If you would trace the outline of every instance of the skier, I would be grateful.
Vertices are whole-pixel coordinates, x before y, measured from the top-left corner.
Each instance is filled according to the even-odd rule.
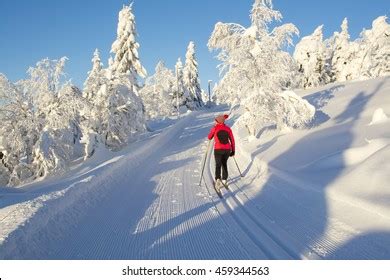
[[[208,136],[209,141],[214,138],[215,142],[214,149],[214,155],[216,164],[215,175],[215,185],[217,193],[222,186],[227,187],[228,170],[227,165],[228,158],[235,155],[235,143],[233,134],[231,128],[225,125],[225,121],[228,117],[228,115],[220,115],[215,118],[215,126],[211,130]],[[221,179],[221,167],[222,169],[222,182]]]

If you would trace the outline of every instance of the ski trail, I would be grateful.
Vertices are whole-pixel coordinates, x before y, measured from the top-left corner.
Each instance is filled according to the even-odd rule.
[[[197,148],[190,150],[180,148],[190,144],[194,137],[189,137],[187,126],[183,126],[177,133],[170,136],[174,143],[168,141],[169,145],[155,148],[155,153],[150,160],[139,166],[139,170],[132,173],[139,174],[133,183],[137,188],[127,189],[123,187],[104,202],[101,208],[101,214],[97,213],[97,219],[88,220],[81,238],[77,238],[75,244],[69,247],[67,251],[60,250],[59,258],[92,258],[97,255],[103,258],[130,259],[170,259],[175,258],[192,259],[205,258],[209,259],[216,258],[220,259],[229,258],[234,255],[240,258],[247,258],[245,254],[239,256],[240,248],[229,234],[222,237],[219,243],[217,236],[229,231],[210,208],[210,203],[201,196],[196,195],[200,190],[196,183],[199,176],[194,176],[194,170],[200,169],[195,158],[201,156]],[[108,230],[102,230],[96,241],[89,231],[100,227]],[[150,206],[143,199],[149,195]],[[130,218],[135,216],[142,218],[138,221]],[[100,217],[109,218],[104,221]],[[108,217],[107,213],[114,214]],[[92,244],[101,244],[96,247]],[[123,206],[118,208],[118,204]]]
[[[387,218],[364,208],[357,209],[360,205],[345,201],[338,196],[334,197],[331,192],[327,197],[327,202],[331,207],[324,210],[321,193],[309,184],[302,182],[291,175],[260,162],[256,159],[246,176],[241,180],[232,163],[229,167],[233,174],[230,186],[230,191],[225,196],[231,195],[236,202],[241,206],[246,213],[259,223],[269,236],[289,252],[294,258],[323,259],[333,258],[352,259],[357,257],[367,259],[377,259],[380,254],[386,255],[386,250],[383,246],[388,242],[385,238],[380,237],[369,243],[361,243],[354,251],[349,250],[339,251],[345,240],[351,240],[364,232],[364,226],[367,222],[367,218],[379,224],[388,224]],[[346,214],[329,217],[324,225],[323,214],[325,210]],[[354,215],[358,211],[363,214],[358,217]],[[244,166],[249,163],[239,162]],[[269,191],[264,191],[265,187]]]
[[[360,225],[364,228],[367,218],[380,224],[384,224],[388,223],[385,218],[375,213],[339,198],[334,199],[330,194],[327,198],[327,204],[330,206],[328,211],[333,211],[344,212],[344,215],[330,218],[328,218],[325,229],[321,229],[320,226],[324,222],[318,217],[322,217],[318,212],[322,210],[316,209],[316,202],[321,199],[320,194],[312,191],[300,191],[301,187],[295,185],[294,181],[287,181],[283,178],[275,176],[268,185],[280,193],[280,200],[272,202],[272,208],[277,207],[283,207],[283,211],[271,211],[270,208],[264,210],[267,214],[273,216],[280,226],[285,227],[294,223],[298,226],[288,228],[292,235],[298,236],[309,244],[310,249],[323,258],[326,258],[334,252],[338,251],[344,240],[352,239],[360,234],[365,230],[359,229]],[[378,253],[387,241],[378,239],[367,244],[363,243],[359,245],[359,258],[372,259],[378,258]],[[352,259],[356,258],[355,252],[340,252],[338,258],[348,259]],[[357,210],[362,215],[357,217],[351,213],[357,212]],[[319,229],[323,231],[323,234],[318,234]],[[286,216],[287,211],[290,214]],[[286,188],[287,184],[290,188]],[[267,196],[262,199],[267,199]]]
[[[31,259],[235,259],[266,258],[260,251],[252,249],[252,244],[242,237],[243,229],[232,226],[228,217],[223,217],[226,213],[219,210],[205,185],[198,186],[200,175],[200,163],[204,152],[202,145],[211,125],[213,113],[198,112],[184,118],[149,142],[145,142],[146,147],[141,147],[139,152],[131,153],[118,160],[108,172],[104,172],[91,179],[85,191],[86,195],[82,196],[74,203],[64,203],[73,198],[67,193],[45,205],[36,215],[13,234],[2,244],[0,258]],[[61,204],[65,205],[60,210],[49,215],[51,207]],[[41,223],[43,216],[46,220]]]
[[[319,240],[316,225],[322,224],[305,201],[309,201],[307,193],[297,194],[294,188],[284,188],[288,181],[279,180],[274,176],[271,182],[255,162],[244,178],[239,177],[233,161],[229,159],[229,168],[231,176],[229,190],[223,190],[223,200],[218,197],[212,185],[214,170],[214,162],[211,146],[206,161],[204,179],[199,187],[202,162],[207,145],[206,137],[212,125],[214,112],[194,112],[159,134],[137,145],[133,151],[115,159],[108,168],[98,173],[90,173],[83,183],[68,188],[48,201],[42,200],[41,209],[20,228],[16,230],[1,244],[0,258],[33,259],[313,259],[326,258],[327,254],[337,249],[337,238],[342,234],[351,236],[357,233],[340,221],[332,221],[333,231]],[[261,180],[266,181],[267,187],[277,189],[279,196],[264,194],[255,186]]]
[[[329,252],[335,251],[339,245],[331,236],[318,240],[318,232],[323,229],[319,228],[323,221],[318,217],[321,217],[313,205],[304,205],[302,201],[316,201],[312,193],[305,193],[297,194],[297,190],[291,187],[291,182],[276,180],[273,173],[272,180],[266,178],[266,187],[277,190],[278,196],[276,197],[268,192],[263,192],[260,197],[257,196],[260,190],[254,190],[254,185],[250,183],[255,180],[258,175],[260,167],[246,174],[248,178],[241,180],[233,180],[230,186],[231,190],[229,194],[258,225],[280,246],[293,258],[310,259],[320,259],[325,258]],[[339,227],[335,236],[342,234],[352,236],[357,233],[352,231],[347,232],[345,227],[343,228]],[[237,172],[232,169],[233,173]]]
[[[240,230],[242,231],[249,243],[251,248],[256,248],[255,252],[257,253],[262,252],[263,256],[260,258],[275,259],[294,259],[307,258],[300,255],[298,247],[294,249],[294,243],[297,243],[291,237],[269,221],[266,216],[260,216],[247,206],[246,204],[249,200],[245,202],[243,200],[239,195],[240,189],[236,183],[229,185],[229,191],[223,190],[223,199],[219,199],[219,197],[215,197],[215,202],[220,212],[227,213],[223,216],[225,220],[229,217],[229,224],[235,223]],[[208,168],[207,177],[211,186],[213,179],[214,164],[211,164],[210,158],[212,157],[211,152],[207,164]],[[233,184],[234,189],[231,188]],[[230,167],[230,172],[232,172]]]

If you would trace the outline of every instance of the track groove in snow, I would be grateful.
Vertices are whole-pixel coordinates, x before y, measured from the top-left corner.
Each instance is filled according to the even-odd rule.
[[[83,165],[68,178],[36,190],[24,190],[17,193],[4,191],[0,197],[0,226],[1,230],[0,247],[0,258],[9,259],[308,259],[357,258],[376,259],[389,256],[390,241],[389,236],[390,225],[388,208],[371,203],[368,195],[380,193],[372,189],[360,189],[357,195],[351,196],[355,190],[354,180],[340,181],[349,186],[345,189],[331,187],[333,180],[343,179],[344,173],[337,173],[323,186],[308,182],[297,173],[286,168],[290,162],[308,142],[301,139],[304,132],[283,136],[278,140],[256,146],[256,152],[245,153],[243,147],[239,147],[237,160],[245,174],[244,178],[239,177],[233,160],[229,160],[230,182],[229,190],[223,190],[224,199],[220,199],[212,186],[214,162],[211,152],[206,160],[205,179],[199,187],[202,161],[207,144],[206,137],[212,125],[214,114],[221,112],[203,111],[190,114],[164,130],[157,131],[102,162]],[[383,124],[368,126],[365,120],[364,125],[373,135],[367,138],[375,141],[367,145],[364,141],[352,146],[343,140],[338,149],[329,148],[314,154],[305,154],[307,161],[297,162],[298,167],[322,169],[326,159],[338,161],[339,154],[348,160],[343,162],[350,173],[359,172],[360,165],[375,166],[386,161],[379,156],[388,154],[388,142],[379,142],[375,139],[388,139],[387,135],[372,128]],[[292,147],[279,144],[290,135],[299,138]],[[321,140],[324,134],[310,131],[304,131],[316,141]],[[275,153],[274,157],[262,158],[268,149]],[[336,132],[344,131],[348,124],[337,125]],[[361,158],[362,152],[361,146],[368,151]],[[330,164],[325,169],[341,166]],[[331,154],[335,150],[343,151],[338,154]],[[335,130],[325,130],[327,135]],[[386,196],[379,201],[387,202]],[[238,143],[244,139],[237,137]]]
[[[236,193],[240,191],[235,182],[236,187],[236,191],[229,190],[228,192],[224,191],[224,198],[221,199],[215,195],[214,202],[220,213],[226,212],[235,222],[242,231],[242,232],[246,234],[253,244],[257,247],[259,252],[263,254],[262,258],[275,259],[297,259],[302,258],[299,254],[284,245],[275,235],[270,233],[266,228],[263,223],[250,212],[247,207],[238,196]],[[210,192],[215,192],[211,185],[213,181],[213,169],[214,167],[211,163],[211,150],[207,162],[208,168],[207,176],[209,183],[206,185],[210,186]],[[285,234],[284,237],[288,237]]]
[[[299,246],[294,245],[298,242],[293,239],[289,235],[276,225],[271,223],[267,217],[258,211],[257,207],[253,205],[247,195],[242,191],[237,182],[233,182],[229,180],[231,182],[227,191],[223,190],[223,199],[219,199],[219,197],[215,196],[215,203],[219,206],[220,204],[233,219],[241,230],[246,234],[251,241],[264,255],[262,258],[275,259],[294,259],[317,258],[319,257],[312,252],[307,252],[306,256],[299,253]],[[207,163],[209,167],[207,172],[209,184],[211,185],[213,180],[213,174],[214,166],[211,162],[211,152]],[[230,174],[233,173],[233,168],[229,167]],[[212,186],[210,188],[210,192],[215,192]]]
[[[35,259],[233,259],[246,259],[262,255],[257,253],[249,254],[242,246],[242,241],[236,235],[236,229],[229,226],[221,216],[217,214],[206,188],[198,185],[200,173],[200,162],[203,152],[199,147],[208,131],[212,114],[193,113],[151,140],[144,145],[154,145],[143,148],[137,153],[125,155],[112,165],[109,171],[96,175],[86,186],[80,185],[75,190],[89,195],[75,198],[66,193],[50,204],[42,205],[42,209],[7,238],[1,246],[0,258]],[[50,208],[63,203],[64,208],[58,208],[57,212],[50,214]]]

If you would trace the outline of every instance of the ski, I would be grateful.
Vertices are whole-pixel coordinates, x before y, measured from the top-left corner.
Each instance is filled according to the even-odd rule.
[[[223,197],[222,193],[219,187],[215,185],[217,184],[214,180],[213,185],[213,186],[217,194],[220,198],[224,198]]]
[[[227,182],[226,180],[226,185],[222,180],[222,186],[228,190],[229,190],[229,187]]]
[[[228,184],[224,184],[224,186],[228,191],[229,189],[229,188]]]

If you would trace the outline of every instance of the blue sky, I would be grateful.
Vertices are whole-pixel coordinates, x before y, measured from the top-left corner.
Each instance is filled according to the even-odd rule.
[[[13,81],[26,77],[26,70],[41,59],[47,57],[55,59],[66,55],[69,59],[66,68],[67,75],[77,85],[81,87],[91,66],[91,58],[95,47],[100,50],[103,64],[107,65],[111,44],[115,40],[118,14],[124,3],[129,5],[130,1],[118,0],[20,0],[6,1],[0,0],[0,71]],[[208,51],[207,42],[216,22],[236,22],[248,27],[249,21],[249,12],[254,0],[135,0],[133,8],[136,19],[141,63],[145,66],[149,74],[153,74],[155,65],[161,59],[172,69],[179,55],[184,62],[186,47],[191,39],[195,42],[197,49],[197,56],[202,87],[206,89],[207,80],[218,81],[218,61],[214,58],[215,54]],[[351,37],[355,39],[364,28],[370,28],[372,20],[381,15],[389,15],[390,4],[388,0],[355,1],[351,0],[346,1],[334,0],[321,1],[299,0],[293,1],[273,0],[274,8],[282,12],[284,18],[283,23],[292,22],[299,28],[301,37],[310,34],[319,24],[324,24],[324,34],[326,38],[338,29],[344,17],[348,17]]]

